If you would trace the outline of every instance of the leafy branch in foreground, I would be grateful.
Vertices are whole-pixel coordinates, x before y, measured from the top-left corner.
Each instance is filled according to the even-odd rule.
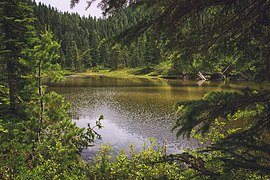
[[[179,117],[174,128],[177,132],[178,137],[181,135],[190,137],[192,131],[196,134],[205,134],[210,131],[220,134],[221,132],[223,137],[214,139],[214,137],[208,139],[209,146],[205,149],[200,151],[202,153],[209,153],[213,155],[213,159],[223,163],[224,170],[223,174],[230,173],[234,171],[248,170],[248,171],[264,175],[270,174],[269,166],[270,162],[269,156],[270,152],[269,129],[270,131],[270,95],[269,91],[259,91],[244,90],[239,93],[217,92],[213,92],[206,95],[200,100],[180,102],[177,105]],[[221,129],[215,129],[217,125],[216,122],[221,122],[227,125]],[[223,154],[219,156],[214,156],[214,154],[219,152]]]
[[[204,133],[208,131],[210,127],[211,123],[213,123],[216,118],[224,118],[228,119],[228,115],[232,116],[236,114],[239,110],[252,110],[256,109],[260,105],[268,107],[265,103],[269,103],[270,97],[270,91],[263,91],[259,93],[255,91],[251,91],[247,89],[240,93],[236,92],[232,93],[226,92],[212,92],[207,94],[200,100],[184,101],[178,102],[176,106],[179,117],[173,129],[177,129],[177,136],[184,135],[189,137],[192,130],[195,126],[198,132]],[[256,124],[259,124],[264,120],[259,118],[260,119],[254,119]]]

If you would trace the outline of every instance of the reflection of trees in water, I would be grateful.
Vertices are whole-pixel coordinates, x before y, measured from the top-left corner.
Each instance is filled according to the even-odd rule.
[[[50,88],[64,95],[67,101],[72,104],[70,112],[73,119],[80,120],[76,123],[80,126],[84,126],[92,120],[94,122],[100,115],[104,115],[107,120],[111,123],[114,123],[118,128],[124,130],[127,134],[141,135],[143,138],[154,137],[160,142],[164,140],[168,140],[168,142],[176,142],[182,144],[179,146],[190,147],[196,147],[196,142],[189,141],[181,139],[176,139],[175,133],[171,132],[171,130],[176,120],[175,113],[173,109],[174,104],[178,101],[183,100],[197,99],[201,97],[206,93],[210,91],[217,91],[222,90],[222,87],[229,85],[223,85],[207,82],[200,86],[195,82],[184,82],[177,80],[169,80],[125,79],[118,79],[112,78],[110,82],[108,78],[97,78],[92,82],[93,78],[83,78],[81,79],[72,80],[72,83],[76,82],[78,86],[71,87]],[[102,84],[102,87],[96,87],[98,83]],[[108,87],[105,83],[109,83]],[[109,87],[113,85],[116,87]]]

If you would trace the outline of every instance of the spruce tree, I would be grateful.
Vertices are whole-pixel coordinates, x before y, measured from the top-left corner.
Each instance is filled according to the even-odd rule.
[[[9,100],[10,110],[15,112],[17,109],[20,102],[20,92],[22,91],[25,81],[24,76],[27,71],[29,71],[29,67],[25,67],[24,65],[20,63],[20,59],[24,56],[23,51],[31,45],[35,36],[34,26],[33,25],[34,19],[32,15],[33,10],[31,6],[29,6],[30,1],[24,0],[5,0],[1,2],[1,32],[2,36],[1,47],[1,66],[5,67],[4,71],[7,75],[3,85],[8,87],[9,91]]]

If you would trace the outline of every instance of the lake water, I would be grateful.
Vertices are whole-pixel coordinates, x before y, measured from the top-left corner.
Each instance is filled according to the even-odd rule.
[[[227,84],[223,82],[217,82],[213,83],[207,82],[200,82],[173,80],[155,79],[135,79],[111,78],[100,76],[70,76],[63,82],[49,85],[51,89],[63,95],[66,99],[72,105],[71,112],[73,114],[74,120],[79,127],[87,127],[88,123],[94,124],[101,114],[106,118],[102,121],[103,129],[96,131],[102,135],[102,140],[97,140],[94,147],[85,150],[83,153],[84,159],[90,159],[97,153],[98,149],[101,144],[110,144],[113,148],[112,152],[115,154],[122,149],[129,149],[130,144],[133,144],[138,151],[149,138],[155,138],[161,146],[165,141],[168,147],[168,153],[175,153],[180,152],[183,147],[195,148],[198,147],[196,140],[190,139],[185,139],[181,137],[177,139],[174,132],[170,132],[176,119],[175,110],[173,109],[176,102],[186,100],[192,100],[201,98],[206,93],[212,91],[235,91],[248,86],[254,87],[256,84],[236,83],[231,83]]]

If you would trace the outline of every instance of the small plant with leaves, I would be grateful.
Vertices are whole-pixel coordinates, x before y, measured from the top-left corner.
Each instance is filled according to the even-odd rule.
[[[111,147],[109,146],[101,146],[100,150],[96,157],[94,165],[91,168],[91,175],[98,179],[143,179],[159,179],[163,178],[176,179],[180,179],[179,170],[179,165],[175,162],[168,163],[165,159],[163,149],[160,148],[154,139],[150,139],[150,146],[148,147],[145,145],[143,146],[141,151],[136,153],[133,145],[131,145],[129,154],[123,150],[113,159],[111,153],[110,155]]]

